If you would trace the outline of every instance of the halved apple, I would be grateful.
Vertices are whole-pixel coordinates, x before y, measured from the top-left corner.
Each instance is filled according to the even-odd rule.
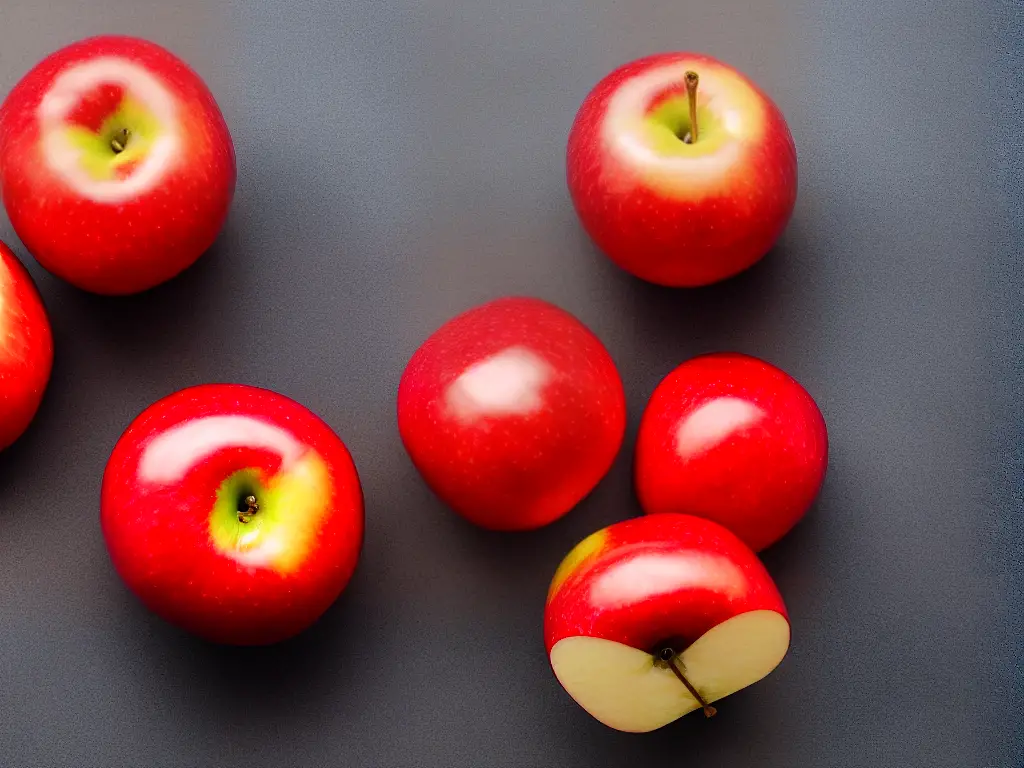
[[[586,538],[566,557],[552,581],[545,612],[545,639],[553,672],[571,697],[599,721],[615,729],[632,732],[653,731],[699,708],[709,717],[716,713],[711,704],[766,677],[782,660],[789,647],[790,627],[784,603],[773,581],[753,551],[725,528],[706,519],[674,514],[656,514],[615,524]]]

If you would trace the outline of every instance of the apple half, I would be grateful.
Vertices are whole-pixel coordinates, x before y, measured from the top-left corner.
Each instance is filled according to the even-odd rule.
[[[704,519],[678,514],[656,514],[617,523],[587,537],[569,553],[557,570],[549,590],[545,613],[545,641],[554,674],[572,698],[598,721],[618,730],[637,733],[655,730],[697,709],[714,716],[713,703],[762,679],[778,666],[789,648],[790,626],[784,603],[772,579],[754,552],[724,527]]]

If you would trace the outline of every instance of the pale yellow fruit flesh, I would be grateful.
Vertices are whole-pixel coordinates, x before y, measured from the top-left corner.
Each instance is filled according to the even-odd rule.
[[[658,663],[650,653],[614,641],[576,635],[558,641],[551,650],[550,659],[556,677],[573,699],[596,719],[614,729],[630,732],[645,732],[657,729],[701,707],[669,667]],[[711,629],[680,654],[675,662],[690,682],[708,703],[719,700],[764,678],[780,663],[788,650],[790,631],[788,620],[775,611],[761,610],[741,614]]]

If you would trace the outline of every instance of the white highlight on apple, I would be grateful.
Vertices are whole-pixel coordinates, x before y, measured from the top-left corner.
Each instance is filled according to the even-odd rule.
[[[741,597],[746,589],[744,576],[737,566],[725,559],[711,555],[695,555],[690,558],[680,558],[676,552],[667,555],[653,554],[640,555],[600,576],[591,587],[591,602],[609,608],[637,602],[660,594],[669,594],[679,590],[702,585],[714,585],[717,590],[731,598]]]
[[[445,397],[447,406],[460,420],[471,421],[483,416],[526,415],[539,409],[543,406],[542,390],[553,375],[553,369],[547,362],[527,348],[517,346],[508,348],[466,369],[447,389]]]
[[[680,456],[693,456],[704,452],[720,444],[730,436],[757,423],[765,417],[764,411],[754,404],[739,398],[726,396],[713,399],[701,406],[679,425],[676,434],[676,450]]]
[[[158,78],[142,67],[120,57],[103,57],[71,67],[56,77],[50,89],[41,101],[37,111],[46,159],[50,166],[82,196],[99,203],[114,204],[130,200],[153,188],[173,162],[181,143],[175,100]],[[68,116],[86,93],[102,84],[117,85],[152,112],[161,128],[141,162],[127,178],[99,180],[90,176],[81,162],[82,150],[70,142],[66,133]]]
[[[301,444],[281,428],[249,416],[232,415],[228,416],[211,416],[182,424],[159,435],[146,446],[140,459],[139,474],[144,481],[155,484],[166,484],[178,482],[198,459],[204,458],[226,448],[241,447],[273,451],[282,457],[281,469],[288,469],[300,459],[304,450]]]

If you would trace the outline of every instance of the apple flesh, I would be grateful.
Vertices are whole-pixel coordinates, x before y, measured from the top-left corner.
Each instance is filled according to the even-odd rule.
[[[582,225],[600,249],[619,266],[645,280],[668,286],[697,286],[716,282],[741,272],[762,258],[781,234],[794,208],[797,190],[797,163],[794,143],[781,111],[749,78],[716,59],[696,53],[669,53],[647,57],[622,66],[600,81],[584,100],[570,132],[567,151],[567,185]]]
[[[444,324],[415,352],[402,375],[397,402],[399,432],[410,457],[430,487],[459,514],[478,525],[495,530],[522,530],[540,527],[564,515],[589,493],[608,471],[620,447],[625,429],[625,396],[615,364],[602,344],[579,320],[558,307],[537,299],[512,297],[496,300],[469,310]]]
[[[727,527],[757,552],[778,541],[803,518],[822,486],[828,462],[828,437],[825,421],[813,398],[796,380],[776,367],[754,357],[735,353],[718,353],[696,357],[674,369],[655,389],[640,422],[635,459],[635,485],[642,508],[649,513],[677,512],[708,518]]]
[[[339,596],[355,569],[363,539],[363,500],[356,469],[344,444],[327,425],[301,405],[276,393],[248,386],[223,384],[192,387],[150,405],[128,428],[112,452],[102,482],[101,525],[114,566],[127,585],[159,616],[204,638],[221,643],[250,645],[274,643],[296,634],[314,622]]]
[[[778,666],[789,648],[790,628],[787,612],[777,588],[756,555],[729,531],[715,523],[688,515],[651,515],[614,524],[583,540],[563,561],[552,580],[545,611],[545,638],[553,673],[572,698],[596,719],[612,728],[629,732],[653,731],[699,708],[709,717],[716,712],[711,704],[762,679]]]
[[[6,245],[0,242],[0,451],[8,447],[23,434],[37,413],[49,381],[53,358],[53,344],[51,328],[45,307],[30,275]]]
[[[106,36],[79,41],[48,56],[23,77],[0,106],[0,192],[13,227],[30,252],[46,269],[82,289],[103,294],[126,294],[141,291],[169,279],[188,267],[212,244],[225,219],[234,190],[236,171],[232,140],[216,101],[199,76],[177,57],[153,43],[129,37]]]

